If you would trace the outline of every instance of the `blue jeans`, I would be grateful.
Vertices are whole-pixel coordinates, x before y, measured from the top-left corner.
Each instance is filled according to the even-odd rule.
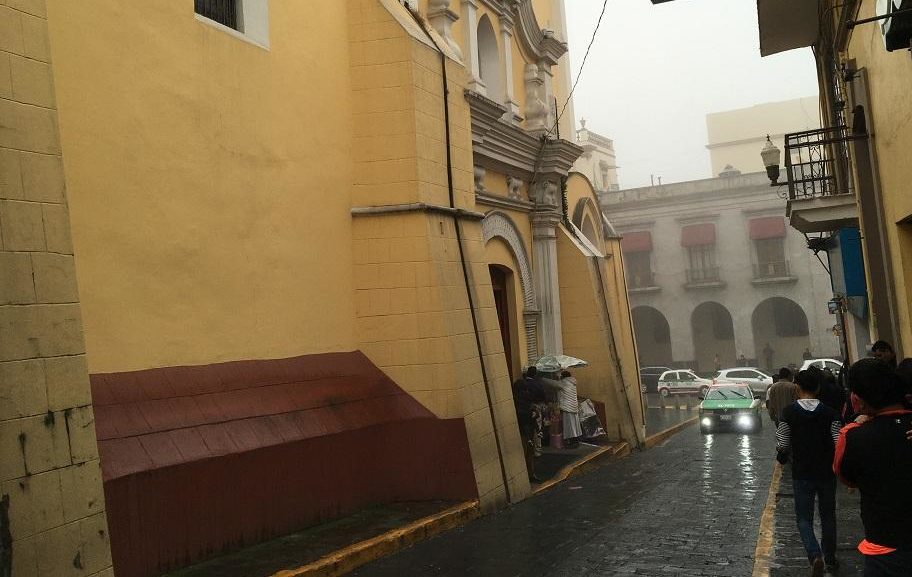
[[[835,497],[836,485],[836,479],[833,477],[825,480],[807,480],[793,479],[793,487],[796,517],[798,530],[804,547],[811,562],[818,557],[823,557],[826,562],[830,563],[835,559],[836,539]],[[817,499],[822,529],[822,536],[821,543],[818,542],[814,533],[814,507],[815,495]]]
[[[895,552],[883,555],[865,555],[864,577],[904,577],[908,575],[912,566],[912,550],[897,550]]]

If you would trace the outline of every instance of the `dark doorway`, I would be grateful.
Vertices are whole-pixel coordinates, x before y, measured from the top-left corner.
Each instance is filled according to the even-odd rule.
[[[511,271],[495,265],[489,265],[492,286],[499,325],[502,338],[506,364],[511,382],[515,381],[514,372],[514,359],[512,351],[512,335],[510,317],[510,307]]]

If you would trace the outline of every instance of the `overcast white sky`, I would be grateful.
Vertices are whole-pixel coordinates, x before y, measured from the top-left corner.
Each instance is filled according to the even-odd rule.
[[[650,184],[650,174],[661,176],[664,183],[711,177],[705,119],[707,113],[751,106],[757,104],[817,94],[816,75],[810,48],[760,58],[755,0],[679,0],[654,6],[649,0],[609,0],[605,16],[574,96],[576,119],[585,118],[590,129],[614,139],[622,189]],[[575,79],[602,5],[602,0],[566,0],[570,54],[573,68],[571,80]]]

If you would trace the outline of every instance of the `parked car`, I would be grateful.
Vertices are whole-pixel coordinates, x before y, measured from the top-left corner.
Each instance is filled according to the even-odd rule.
[[[670,370],[662,373],[658,380],[657,387],[658,392],[664,397],[673,394],[692,394],[697,393],[704,395],[712,385],[712,381],[698,376],[692,370]]]
[[[800,370],[805,370],[812,366],[822,369],[828,369],[832,371],[834,375],[839,373],[843,367],[843,363],[837,359],[827,358],[820,358],[816,359],[806,359],[801,366]]]
[[[762,430],[762,403],[759,395],[747,385],[731,383],[712,386],[703,398],[699,408],[700,430],[703,435],[722,430],[731,430],[755,433]]]
[[[639,373],[640,377],[641,391],[648,393],[653,393],[657,392],[657,384],[660,376],[665,372],[672,370],[668,367],[654,366],[648,366],[644,367],[641,367]]]
[[[755,367],[736,367],[734,368],[722,369],[714,374],[713,379],[713,384],[734,383],[748,384],[754,392],[764,394],[774,381],[773,377],[769,375],[765,372]]]

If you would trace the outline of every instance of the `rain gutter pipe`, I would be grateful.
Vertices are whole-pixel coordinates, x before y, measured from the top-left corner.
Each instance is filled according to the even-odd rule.
[[[452,215],[459,252],[460,260],[473,328],[483,382],[493,430],[493,436],[495,441],[505,494],[508,503],[512,501],[505,465],[505,457],[502,449],[493,402],[490,383],[486,369],[474,301],[463,244],[459,215],[455,211]],[[440,55],[442,79],[446,155],[447,183],[450,208],[456,210],[453,180],[453,172],[451,152],[451,134],[449,112],[449,93],[446,63],[447,56],[427,29],[424,21],[413,9],[409,4],[403,4],[416,22],[421,28]]]

